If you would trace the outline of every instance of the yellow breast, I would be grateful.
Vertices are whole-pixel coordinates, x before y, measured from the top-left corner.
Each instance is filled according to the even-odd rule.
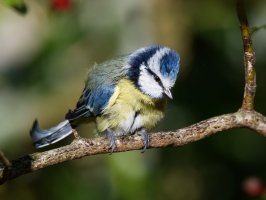
[[[109,101],[108,105],[106,107],[103,111],[101,116],[97,117],[96,121],[97,125],[98,132],[104,132],[107,128],[111,128],[115,131],[117,135],[125,134],[126,135],[134,132],[138,129],[142,127],[147,129],[151,129],[156,125],[158,121],[162,119],[165,106],[165,100],[157,100],[153,99],[139,91],[132,82],[126,79],[121,79],[118,83],[114,93]]]

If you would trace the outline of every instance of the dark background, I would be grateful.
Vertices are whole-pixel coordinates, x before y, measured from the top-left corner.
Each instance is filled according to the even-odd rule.
[[[243,51],[234,1],[210,0],[195,1],[162,0],[108,0],[64,1],[60,6],[56,0],[45,0],[39,1],[27,0],[28,12],[22,15],[5,5],[0,5],[0,147],[11,160],[35,151],[31,144],[29,133],[33,120],[37,117],[44,129],[61,122],[68,109],[73,108],[83,88],[87,69],[96,62],[100,62],[119,55],[131,52],[140,47],[152,44],[162,44],[175,49],[181,54],[181,71],[174,90],[174,100],[169,103],[165,119],[155,130],[172,130],[186,126],[213,116],[236,111],[241,105],[244,82]],[[53,199],[63,200],[82,199],[168,199],[195,200],[266,199],[265,193],[254,197],[243,190],[243,182],[253,175],[262,182],[266,180],[266,139],[250,130],[244,129],[235,129],[215,135],[194,143],[177,148],[151,149],[142,154],[138,151],[88,157],[54,166],[25,175],[0,186],[0,199],[40,200]],[[254,33],[253,39],[256,52],[257,90],[254,108],[266,115],[266,66],[265,54],[266,48],[266,29]],[[250,25],[255,26],[266,24],[266,2],[263,0],[249,1],[246,5]],[[79,132],[83,137],[95,137],[94,124],[80,127]],[[69,138],[54,146],[60,146],[70,143],[73,138]]]

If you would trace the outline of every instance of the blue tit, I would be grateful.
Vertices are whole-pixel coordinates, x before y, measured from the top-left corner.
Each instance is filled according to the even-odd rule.
[[[35,148],[41,148],[49,145],[61,140],[71,134],[78,125],[92,119],[96,121],[96,125],[98,133],[105,133],[109,141],[112,152],[116,147],[116,136],[127,136],[137,132],[141,134],[144,140],[144,150],[149,146],[149,139],[147,131],[154,127],[163,117],[166,104],[167,97],[172,99],[171,88],[174,86],[179,70],[180,57],[176,52],[168,47],[154,45],[141,48],[128,55],[122,56],[93,66],[88,73],[84,89],[74,110],[70,110],[66,115],[64,121],[49,129],[45,130],[40,129],[37,119],[33,124],[30,134]]]

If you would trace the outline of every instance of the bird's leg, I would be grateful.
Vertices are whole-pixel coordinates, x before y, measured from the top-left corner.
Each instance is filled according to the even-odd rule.
[[[106,130],[106,136],[109,141],[111,150],[111,152],[115,152],[114,151],[117,146],[116,141],[116,137],[113,131],[109,128]]]
[[[141,128],[139,132],[140,134],[143,138],[144,143],[144,147],[142,151],[140,152],[143,153],[144,153],[149,146],[149,136],[145,128]]]

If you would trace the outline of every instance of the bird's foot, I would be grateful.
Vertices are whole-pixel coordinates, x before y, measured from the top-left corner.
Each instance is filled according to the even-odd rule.
[[[144,153],[149,146],[149,136],[146,130],[147,129],[141,128],[139,132],[143,139],[144,143],[144,147],[142,151],[140,152],[143,153]]]
[[[111,148],[111,153],[114,152],[115,148],[116,150],[117,145],[116,141],[116,137],[114,133],[111,129],[107,129],[106,134],[106,136],[110,144],[109,148]]]

